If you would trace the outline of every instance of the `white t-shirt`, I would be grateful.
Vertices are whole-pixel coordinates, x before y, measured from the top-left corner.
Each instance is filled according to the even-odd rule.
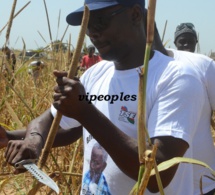
[[[205,55],[188,52],[171,49],[168,48],[167,50],[169,55],[175,59],[189,64],[195,67],[199,74],[199,76],[204,84],[206,88],[207,92],[211,107],[215,112],[215,64],[214,60]]]
[[[32,75],[38,76],[39,72],[39,71],[43,69],[45,65],[43,61],[32,61],[28,66],[28,73]]]
[[[183,139],[189,144],[189,148],[184,156],[192,158],[197,155],[201,160],[207,163],[213,168],[215,168],[215,154],[212,150],[213,142],[205,128],[210,126],[209,121],[201,120],[203,116],[206,118],[210,115],[210,107],[207,98],[206,91],[201,81],[198,77],[198,73],[192,68],[181,63],[156,51],[151,61],[150,59],[147,83],[147,124],[150,137],[163,136],[172,136]],[[97,100],[92,102],[108,119],[120,129],[128,135],[137,139],[137,100],[139,76],[136,68],[122,71],[115,70],[113,62],[102,61],[91,68],[81,77],[81,81],[84,86],[89,97],[92,95],[103,95],[107,99],[102,101]],[[193,181],[199,181],[201,172],[206,174],[207,170],[199,166],[187,164],[180,164],[175,176],[169,185],[165,190],[165,195],[175,195],[190,194],[195,195],[200,194],[199,188],[193,185]],[[109,155],[106,161],[107,165],[103,172],[107,184],[106,186],[112,195],[127,195],[130,191],[136,182],[124,174],[116,165]],[[97,141],[92,137],[85,128],[83,133],[84,147],[84,162],[83,177],[89,170],[89,166],[92,148]],[[72,127],[75,120],[63,117],[61,124],[62,128]],[[213,181],[207,180],[207,184],[203,183],[204,192],[208,192],[215,187]],[[110,97],[114,97],[118,96],[118,100],[111,103],[111,100],[107,101]],[[90,194],[85,187],[81,194]],[[146,190],[145,195],[154,194]],[[52,106],[53,115],[55,109]],[[202,142],[203,147],[198,146]],[[208,157],[208,151],[210,151],[210,157]],[[110,139],[110,144],[114,145]],[[83,182],[88,179],[83,178]]]

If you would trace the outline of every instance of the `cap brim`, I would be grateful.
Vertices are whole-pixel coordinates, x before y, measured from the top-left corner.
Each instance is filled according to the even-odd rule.
[[[81,25],[84,9],[84,6],[82,6],[82,7],[69,14],[66,18],[67,23],[71,25],[76,26]],[[102,9],[116,5],[118,5],[118,3],[116,2],[94,2],[96,3],[91,3],[87,4],[88,7],[90,11],[93,11]]]

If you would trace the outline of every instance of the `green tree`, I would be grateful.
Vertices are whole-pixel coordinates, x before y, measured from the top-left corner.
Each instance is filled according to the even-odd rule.
[[[64,52],[68,50],[66,49],[68,49],[66,44],[61,42],[60,40],[57,40],[52,43],[52,47],[53,51],[57,52],[61,50]]]

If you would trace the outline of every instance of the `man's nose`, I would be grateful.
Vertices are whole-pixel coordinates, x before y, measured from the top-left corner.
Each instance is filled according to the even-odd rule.
[[[100,32],[99,32],[94,28],[92,26],[88,25],[88,27],[86,33],[89,37],[91,39],[96,39],[100,36]]]

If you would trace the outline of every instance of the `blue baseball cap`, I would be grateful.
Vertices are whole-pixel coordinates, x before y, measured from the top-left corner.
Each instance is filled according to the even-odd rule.
[[[94,11],[106,8],[117,5],[130,6],[134,5],[135,4],[140,4],[144,11],[145,7],[145,0],[85,0],[85,3],[88,7],[90,11]],[[71,25],[76,26],[81,25],[84,10],[84,6],[82,6],[82,7],[76,10],[69,14],[66,18],[67,23]]]

